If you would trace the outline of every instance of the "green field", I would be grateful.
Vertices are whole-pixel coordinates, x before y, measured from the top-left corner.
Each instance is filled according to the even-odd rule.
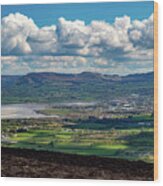
[[[121,121],[122,128],[116,128],[110,127],[109,123],[114,121],[112,120],[104,121],[105,125],[97,120],[93,125],[90,120],[81,121],[72,126],[67,125],[61,121],[44,119],[45,120],[29,119],[24,120],[19,119],[15,120],[2,120],[2,146],[33,149],[40,150],[56,151],[68,153],[87,155],[94,155],[106,157],[122,158],[132,160],[142,160],[148,162],[153,162],[153,126],[141,126],[135,127],[135,123],[132,127],[127,125],[122,119],[118,121],[118,127]],[[134,118],[131,118],[131,122],[136,119],[146,121],[153,120],[148,116],[139,116]],[[100,127],[104,125],[104,129]],[[87,121],[87,125],[85,124]]]

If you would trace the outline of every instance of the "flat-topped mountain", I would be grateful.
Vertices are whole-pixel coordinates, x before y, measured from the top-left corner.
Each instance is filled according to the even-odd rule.
[[[111,75],[89,72],[84,72],[77,74],[67,74],[48,72],[42,72],[38,73],[30,73],[26,75],[21,75],[17,76],[13,75],[2,75],[2,103],[9,103],[32,102],[43,102],[78,101],[95,101],[100,100],[107,101],[116,97],[121,97],[128,96],[132,94],[138,94],[144,96],[153,95],[153,89],[154,73],[152,72],[147,73],[143,74],[135,74],[124,76],[115,75]]]

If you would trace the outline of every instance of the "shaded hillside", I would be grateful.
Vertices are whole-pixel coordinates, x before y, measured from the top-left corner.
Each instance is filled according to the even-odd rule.
[[[105,75],[97,73],[85,72],[78,74],[63,74],[44,72],[42,73],[32,73],[22,76],[2,76],[2,103],[9,103],[32,102],[60,102],[68,101],[66,102],[75,101],[108,101],[115,98],[129,96],[132,94],[139,94],[139,96],[153,96],[153,72],[144,74],[137,74],[125,76],[111,75]]]
[[[2,172],[1,170],[2,177],[31,177],[54,178],[63,178],[86,179],[102,179],[123,180],[153,180],[153,164],[145,163],[141,161],[130,161],[118,159],[102,158],[94,156],[89,156],[73,155],[69,154],[40,151],[18,149],[6,148],[2,148],[1,151],[2,155],[2,159],[1,163],[2,167]]]

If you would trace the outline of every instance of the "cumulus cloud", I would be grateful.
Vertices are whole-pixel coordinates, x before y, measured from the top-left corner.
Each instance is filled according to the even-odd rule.
[[[44,68],[44,72],[47,69],[57,71],[61,69],[64,70],[81,68],[81,70],[93,70],[98,68],[98,70],[106,68],[107,72],[112,72],[116,66],[117,73],[122,65],[126,72],[131,70],[124,65],[128,62],[136,61],[143,62],[153,60],[153,13],[149,18],[142,20],[135,20],[131,21],[130,17],[125,15],[122,17],[116,17],[114,23],[111,24],[107,22],[94,20],[89,24],[87,24],[81,20],[70,21],[62,17],[58,19],[58,23],[56,25],[46,26],[39,28],[32,19],[19,13],[14,13],[2,18],[1,23],[2,27],[1,31],[2,49],[2,56],[4,56],[2,60],[3,67],[8,68],[4,66],[9,62],[15,64],[14,68],[21,63],[23,71],[26,69],[31,70],[35,69],[40,70]]]
[[[135,47],[139,47],[148,49],[153,48],[154,42],[154,30],[153,17],[153,13],[149,18],[142,21],[137,20],[133,21],[133,23],[131,29],[129,31],[129,37],[131,42],[132,42]]]
[[[62,44],[60,45],[70,48],[83,48],[86,44],[88,41],[90,33],[89,27],[86,26],[84,22],[84,21],[77,20],[75,21],[68,21],[63,18],[59,18],[57,26],[58,41]]]
[[[31,47],[32,51],[33,54],[40,55],[47,55],[47,54],[51,55],[52,53],[56,53],[57,49],[57,37],[55,33],[56,29],[56,27],[57,26],[53,25],[48,27],[43,27],[33,32],[28,36],[27,41]]]
[[[38,55],[68,55],[99,56],[101,55],[109,57],[116,55],[121,54],[132,51],[137,47],[146,48],[153,48],[153,14],[147,19],[141,21],[137,20],[131,22],[131,18],[127,16],[116,18],[115,17],[115,21],[112,25],[103,21],[93,21],[87,26],[84,21],[78,20],[73,21],[69,21],[64,18],[59,18],[57,25],[48,26],[40,28],[39,29],[32,19],[25,16],[19,13],[14,14],[10,14],[2,19],[2,55],[25,55],[29,54]]]
[[[2,28],[1,32],[2,36],[2,55],[24,55],[43,54],[41,55],[49,53],[49,54],[55,51],[56,43],[56,39],[55,34],[56,26],[54,25],[47,27],[38,28],[37,26],[32,19],[26,16],[19,13],[15,13],[17,14],[10,14],[2,19]]]
[[[36,25],[34,24],[33,20],[21,14],[17,13],[15,14],[10,14],[2,19],[1,26],[2,24],[2,28],[1,32],[2,36],[1,35],[2,41],[2,55],[15,55],[28,54],[32,52],[32,50],[28,42],[27,41],[28,36],[33,32],[38,29]]]
[[[120,55],[120,56],[129,51],[135,50],[134,49],[131,42],[130,44],[127,31],[128,25],[129,23],[130,25],[130,18],[129,20],[127,16],[125,16],[121,18],[116,18],[114,25],[110,25],[109,23],[97,21],[93,21],[90,26],[91,26],[91,30],[90,43],[91,48],[90,50],[91,54],[95,52],[96,56],[101,56],[101,55],[107,58],[112,58],[113,60],[115,56]],[[91,49],[96,49],[96,51],[95,51]]]

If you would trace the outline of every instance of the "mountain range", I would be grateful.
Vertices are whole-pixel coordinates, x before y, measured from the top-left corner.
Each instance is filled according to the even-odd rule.
[[[129,96],[132,94],[137,94],[144,97],[149,96],[153,96],[154,78],[154,73],[152,72],[141,74],[133,74],[125,76],[113,75],[109,75],[97,73],[89,72],[84,72],[77,74],[67,74],[48,72],[42,72],[38,73],[30,73],[26,75],[1,75],[2,99],[2,104],[11,103],[37,102],[51,102],[88,101],[108,101],[116,98]]]

